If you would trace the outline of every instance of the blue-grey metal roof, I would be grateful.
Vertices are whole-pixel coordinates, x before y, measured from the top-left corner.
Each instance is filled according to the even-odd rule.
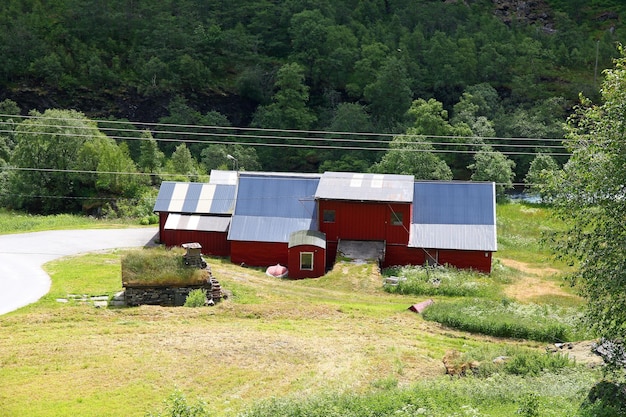
[[[287,243],[292,232],[299,230],[317,228],[317,216],[316,203],[314,197],[319,181],[319,175],[297,174],[240,173],[235,209],[228,236],[228,240],[272,242],[282,242]]]
[[[420,247],[424,248],[493,251],[497,250],[495,188],[495,183],[465,182],[416,182],[414,185],[413,210],[409,241],[409,247]]]
[[[413,223],[432,224],[459,224],[486,225],[495,224],[495,184],[480,182],[415,182],[414,186],[413,207]]]
[[[165,181],[161,185],[154,208],[155,212],[185,213],[194,214],[225,214],[232,213],[234,206],[236,189],[236,185],[178,182],[173,182]]]
[[[322,175],[315,197],[319,199],[363,201],[412,203],[413,199],[414,187],[413,189],[414,177],[409,175],[381,174],[348,173],[343,172],[327,172]]]

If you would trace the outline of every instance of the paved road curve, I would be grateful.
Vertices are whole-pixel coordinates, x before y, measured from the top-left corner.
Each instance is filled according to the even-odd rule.
[[[156,228],[134,228],[132,229],[72,230],[38,232],[21,234],[5,235],[0,235],[0,314],[4,314],[36,301],[49,291],[51,282],[49,276],[42,270],[42,265],[52,260],[65,256],[105,249],[144,246],[153,241],[158,232]]]

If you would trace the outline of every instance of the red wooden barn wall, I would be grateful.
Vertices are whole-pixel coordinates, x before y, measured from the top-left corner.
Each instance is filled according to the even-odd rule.
[[[439,264],[449,264],[461,269],[473,269],[487,274],[491,272],[492,256],[492,252],[476,251],[439,250]]]
[[[320,231],[326,234],[328,242],[336,242],[340,239],[353,240],[376,240],[385,241],[389,244],[397,243],[406,245],[408,243],[411,214],[410,204],[396,204],[364,202],[355,202],[324,200],[319,200],[319,207]],[[323,218],[324,210],[335,210],[335,223],[324,223]],[[402,214],[403,225],[391,225],[391,211]]]
[[[297,279],[308,278],[316,278],[324,275],[326,268],[326,251],[318,246],[310,245],[300,245],[288,249],[288,274],[289,278]],[[313,270],[300,270],[300,253],[304,252],[313,252]]]
[[[159,212],[159,230],[160,236],[162,236],[164,229],[165,224],[169,214],[168,212]]]
[[[227,232],[212,232],[198,231],[176,230],[164,230],[160,236],[160,241],[169,247],[174,246],[180,246],[184,243],[197,242],[202,246],[202,253],[208,255],[223,257],[228,257],[230,254],[230,243],[227,239]]]
[[[427,261],[427,253],[436,258],[438,263],[442,265],[448,264],[460,269],[472,269],[480,272],[487,273],[491,273],[492,253],[483,251],[454,250],[411,248],[399,245],[388,245],[382,267],[388,267],[398,265],[424,265]]]
[[[231,241],[231,262],[237,264],[244,263],[251,266],[269,266],[279,264],[288,266],[288,243],[261,242],[241,241]]]

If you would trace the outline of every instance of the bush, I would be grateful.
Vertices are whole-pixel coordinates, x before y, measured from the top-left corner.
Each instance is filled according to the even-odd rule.
[[[207,305],[207,295],[206,290],[200,289],[191,290],[186,299],[184,306],[187,307],[202,307]]]
[[[169,397],[165,402],[165,408],[164,412],[152,413],[147,413],[145,417],[208,417],[209,413],[206,409],[206,403],[200,400],[194,405],[188,404],[186,397],[181,392],[177,390],[169,396]]]
[[[555,373],[567,368],[575,367],[575,362],[565,355],[555,354],[509,345],[494,345],[472,349],[462,354],[459,360],[464,363],[475,362],[479,363],[479,367],[472,372],[475,376],[483,378],[491,377],[496,374],[503,373],[508,375],[525,376],[538,376],[545,372]]]

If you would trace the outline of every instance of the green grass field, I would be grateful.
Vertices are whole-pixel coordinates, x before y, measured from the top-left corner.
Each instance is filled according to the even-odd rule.
[[[583,366],[570,366],[536,374],[522,375],[497,371],[486,377],[469,376],[462,378],[445,376],[442,359],[449,350],[459,351],[469,359],[489,363],[497,356],[512,355],[521,361],[529,355],[544,354],[546,343],[502,338],[459,331],[431,322],[408,310],[410,305],[431,297],[437,304],[459,300],[445,295],[425,296],[385,293],[378,269],[372,265],[338,264],[333,271],[320,279],[293,281],[275,279],[258,270],[243,268],[220,259],[210,259],[213,274],[232,296],[212,308],[170,308],[146,306],[135,308],[98,308],[79,299],[57,302],[70,294],[111,295],[121,290],[121,250],[61,259],[45,266],[53,281],[51,292],[36,303],[0,317],[0,416],[59,417],[69,415],[92,416],[141,416],[164,409],[163,402],[175,392],[183,393],[191,404],[201,397],[212,416],[332,415],[457,416],[505,416],[529,409],[539,410],[541,416],[577,415],[586,394],[598,379],[600,374]],[[563,267],[551,261],[548,250],[537,243],[542,230],[557,227],[548,218],[544,209],[518,204],[498,206],[500,250],[496,255],[498,294],[487,293],[486,298],[500,297],[523,305],[540,300],[546,306],[556,305],[574,308],[582,302],[559,282]],[[533,294],[522,291],[533,281]]]

